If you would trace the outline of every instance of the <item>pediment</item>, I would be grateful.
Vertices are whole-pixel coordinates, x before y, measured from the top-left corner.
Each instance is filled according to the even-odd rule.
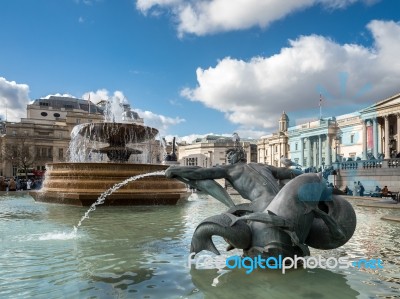
[[[395,107],[399,108],[400,106],[400,93],[380,101],[376,103],[361,110],[360,111],[361,115],[362,114],[373,112],[377,112],[389,109]]]

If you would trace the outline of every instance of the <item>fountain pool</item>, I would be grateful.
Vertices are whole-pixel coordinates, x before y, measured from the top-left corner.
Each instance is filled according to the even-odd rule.
[[[71,232],[88,208],[76,206],[37,203],[27,194],[15,192],[0,194],[0,298],[396,298],[400,293],[400,223],[380,220],[381,216],[398,214],[398,210],[355,207],[358,223],[354,236],[343,247],[326,251],[311,250],[312,256],[321,255],[325,257],[374,258],[383,260],[384,269],[370,270],[353,268],[343,269],[306,269],[290,270],[284,275],[277,270],[257,270],[247,276],[243,268],[234,270],[211,268],[198,269],[187,266],[191,239],[195,228],[204,218],[226,210],[225,206],[210,197],[199,194],[192,194],[187,201],[180,201],[175,206],[115,206],[96,209],[79,229],[77,235]],[[224,241],[217,238],[215,242],[222,253],[226,254]],[[229,256],[238,252],[232,251]]]

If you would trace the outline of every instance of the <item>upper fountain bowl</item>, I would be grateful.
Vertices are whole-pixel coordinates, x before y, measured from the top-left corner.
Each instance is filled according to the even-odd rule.
[[[147,140],[153,139],[158,133],[157,129],[139,124],[133,123],[124,123],[105,122],[101,123],[86,123],[79,127],[79,134],[92,140],[96,140],[102,142],[106,142],[110,144],[110,146],[123,146],[130,142],[134,143],[138,143],[143,142]]]

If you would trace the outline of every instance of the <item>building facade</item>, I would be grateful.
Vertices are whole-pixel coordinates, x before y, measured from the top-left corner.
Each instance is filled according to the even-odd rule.
[[[387,159],[395,157],[400,151],[400,94],[396,94],[354,113],[332,117],[324,118],[288,128],[289,119],[284,112],[279,121],[279,129],[277,133],[261,137],[258,143],[258,162],[277,166],[281,166],[279,161],[282,156],[288,157],[293,161],[306,168],[322,169],[335,163],[351,160],[365,160],[373,158],[383,158]]]
[[[257,143],[258,157],[258,163],[262,163],[279,167],[281,166],[280,160],[282,156],[284,157],[288,157],[290,148],[288,131],[289,127],[289,118],[285,112],[283,112],[279,120],[279,128],[277,133],[269,134],[271,135],[262,136]]]
[[[394,157],[400,152],[400,93],[380,101],[360,111],[360,117],[362,137],[362,145],[363,159],[367,158],[368,154],[372,154],[375,157],[381,156],[387,159]]]
[[[199,138],[195,140],[190,144],[182,143],[178,144],[178,160],[181,164],[179,165],[190,166],[211,167],[219,165],[224,165],[228,163],[226,159],[226,154],[228,150],[234,148],[235,144],[230,137],[217,136],[213,135],[208,135],[203,138]],[[255,141],[240,141],[238,145],[242,146],[246,154],[247,162],[257,162],[257,146]]]
[[[37,99],[32,103],[27,105],[27,118],[22,118],[20,122],[3,122],[2,127],[3,127],[2,134],[0,138],[0,156],[1,154],[0,174],[7,177],[16,176],[20,173],[29,170],[29,174],[32,175],[32,171],[41,172],[45,170],[46,163],[53,162],[61,162],[65,161],[69,144],[71,131],[75,125],[87,122],[99,122],[103,120],[103,115],[102,110],[93,103],[83,100],[73,98],[52,96],[44,99]],[[91,111],[89,112],[89,102]]]
[[[336,138],[338,130],[336,119],[332,117],[307,123],[289,128],[287,133],[289,138],[290,155],[290,159],[305,168],[309,168],[313,167],[317,169],[323,168],[331,164],[335,154],[331,148],[335,148],[336,151],[337,138]]]

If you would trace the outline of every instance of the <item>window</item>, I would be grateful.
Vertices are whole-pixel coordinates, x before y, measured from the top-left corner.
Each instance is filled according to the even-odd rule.
[[[295,149],[297,152],[298,148],[298,143],[295,143]]]
[[[279,152],[278,151],[278,146],[276,144],[275,149],[275,153]]]
[[[41,112],[41,116],[46,117],[48,115],[47,112]]]
[[[268,156],[268,149],[265,150],[265,155]]]
[[[42,106],[49,106],[49,103],[47,102],[40,102],[39,105]]]
[[[59,148],[59,155],[58,153],[59,159],[63,159],[63,148]]]
[[[53,116],[57,118],[61,116],[60,115],[59,113],[54,113]]]
[[[197,158],[187,158],[187,164],[190,166],[197,166]]]

